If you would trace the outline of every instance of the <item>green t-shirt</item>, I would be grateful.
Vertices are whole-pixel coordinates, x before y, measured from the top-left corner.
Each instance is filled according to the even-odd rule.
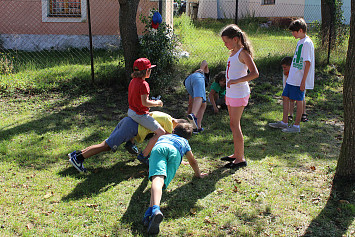
[[[214,81],[210,88],[210,92],[213,89],[217,94],[218,92],[219,98],[223,98],[221,97],[225,96],[226,92],[226,88],[222,88],[219,83],[215,82]]]

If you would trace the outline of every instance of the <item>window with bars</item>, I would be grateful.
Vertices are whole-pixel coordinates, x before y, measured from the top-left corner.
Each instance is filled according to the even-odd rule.
[[[48,17],[81,17],[81,0],[49,0],[49,12]]]
[[[262,0],[262,5],[275,5],[275,0]]]

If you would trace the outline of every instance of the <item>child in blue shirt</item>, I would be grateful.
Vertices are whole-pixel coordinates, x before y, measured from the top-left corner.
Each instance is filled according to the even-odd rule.
[[[159,225],[163,219],[163,215],[159,208],[162,195],[162,190],[166,188],[174,177],[178,168],[181,164],[182,158],[185,154],[194,172],[196,177],[202,178],[208,175],[200,172],[197,161],[195,160],[188,141],[192,134],[192,125],[188,123],[180,123],[175,128],[172,134],[161,136],[153,148],[149,160],[149,178],[152,182],[151,189],[151,194],[150,205],[145,214],[143,220],[143,224],[148,227],[147,230],[148,234],[159,234]]]

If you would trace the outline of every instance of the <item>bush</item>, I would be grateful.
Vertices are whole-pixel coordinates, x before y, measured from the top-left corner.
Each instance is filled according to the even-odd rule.
[[[160,91],[167,87],[169,80],[170,76],[169,72],[171,72],[175,63],[177,62],[178,58],[178,52],[177,48],[179,44],[178,38],[174,33],[173,29],[164,22],[161,23],[157,29],[152,28],[151,24],[152,20],[152,16],[155,11],[154,9],[148,17],[144,16],[140,16],[140,20],[145,24],[145,30],[142,37],[140,41],[141,47],[142,56],[147,58],[154,64],[158,66],[153,69],[151,77],[155,79],[150,81],[152,91]]]

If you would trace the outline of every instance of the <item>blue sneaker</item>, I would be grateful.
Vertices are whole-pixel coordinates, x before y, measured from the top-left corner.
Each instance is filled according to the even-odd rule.
[[[193,125],[193,129],[197,129],[198,127],[197,123],[197,119],[195,115],[191,113],[191,114],[188,115],[187,118],[192,125]]]
[[[149,154],[146,158],[143,154],[144,153],[140,153],[137,157],[137,158],[141,163],[146,165],[149,166]]]
[[[149,215],[145,216],[144,215],[143,221],[143,225],[144,227],[148,227],[149,223],[150,217]]]
[[[204,131],[204,128],[201,127],[200,129],[193,129],[193,134],[198,134]]]
[[[83,164],[83,161],[79,161],[77,158],[77,154],[76,151],[72,151],[74,152],[68,154],[69,160],[70,163],[80,172],[84,172],[88,171],[84,168]]]
[[[131,141],[127,141],[125,144],[125,146],[124,146],[127,151],[132,154],[137,155],[138,155],[139,152],[137,146],[133,143]]]
[[[152,216],[150,218],[149,224],[147,230],[148,234],[158,234],[160,230],[159,231],[159,226],[163,219],[163,215],[161,211],[160,210],[156,210]]]

